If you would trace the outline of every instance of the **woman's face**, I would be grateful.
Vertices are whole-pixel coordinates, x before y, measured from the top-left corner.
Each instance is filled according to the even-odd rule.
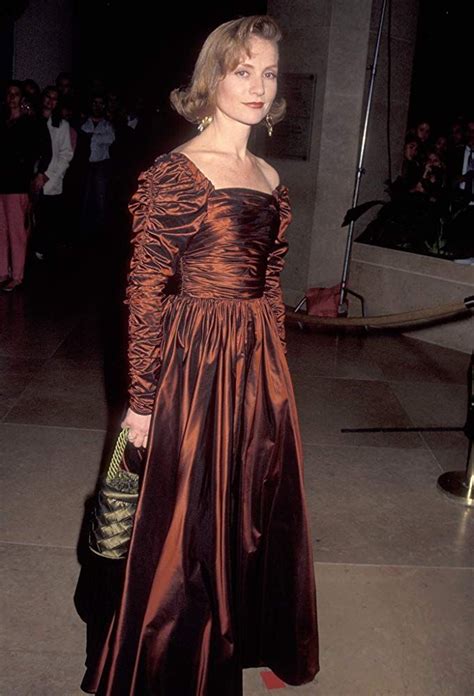
[[[10,85],[7,90],[6,99],[7,106],[11,110],[20,108],[22,96],[21,90],[16,86]]]
[[[406,159],[409,160],[415,159],[418,153],[418,146],[416,142],[417,141],[411,141],[406,144],[404,154]]]
[[[105,110],[105,100],[99,96],[93,97],[91,110],[92,116],[98,118],[102,118],[104,114]]]
[[[45,110],[52,111],[57,107],[58,101],[58,92],[55,90],[48,90],[43,97],[43,107]]]
[[[219,82],[216,92],[216,116],[220,112],[231,119],[250,126],[258,124],[268,113],[275,98],[277,89],[278,51],[276,43],[259,37],[252,37],[249,46],[250,56],[242,56],[241,62]]]
[[[57,82],[57,86],[60,93],[64,96],[71,94],[72,90],[72,84],[69,78],[65,77],[63,78],[62,78]]]
[[[422,122],[417,127],[417,132],[416,130],[417,137],[421,140],[419,141],[425,142],[427,141],[430,135],[430,124],[426,122]]]
[[[441,167],[442,164],[440,158],[437,153],[430,153],[427,158],[427,164],[428,164],[434,167]]]
[[[444,136],[439,136],[436,141],[435,146],[437,152],[441,153],[445,153],[447,150],[447,138]]]

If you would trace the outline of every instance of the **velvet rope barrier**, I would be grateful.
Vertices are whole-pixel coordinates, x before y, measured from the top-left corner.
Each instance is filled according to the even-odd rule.
[[[415,327],[428,323],[441,322],[472,314],[474,307],[474,295],[466,298],[461,302],[456,302],[429,308],[394,314],[369,317],[348,317],[334,318],[313,316],[301,311],[296,312],[286,305],[286,319],[292,322],[314,326],[338,328],[372,328],[376,329],[391,328],[400,328],[405,329],[411,326]]]

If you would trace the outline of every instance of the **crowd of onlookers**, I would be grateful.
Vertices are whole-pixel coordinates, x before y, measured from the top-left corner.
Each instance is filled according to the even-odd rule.
[[[376,219],[371,222],[359,237],[358,241],[453,259],[474,259],[474,119],[458,117],[446,132],[434,133],[429,120],[420,120],[406,135],[401,173],[394,181],[387,182],[390,201],[382,207]]]
[[[148,105],[141,95],[122,95],[118,89],[107,86],[100,80],[95,80],[79,91],[70,73],[60,73],[55,82],[41,90],[33,80],[11,81],[5,86],[0,123],[0,287],[9,292],[22,285],[27,257],[39,263],[51,259],[64,247],[85,248],[98,238],[105,225],[110,204],[125,207],[135,185],[138,173],[151,163],[161,148],[155,137],[157,130],[163,130],[155,103]]]

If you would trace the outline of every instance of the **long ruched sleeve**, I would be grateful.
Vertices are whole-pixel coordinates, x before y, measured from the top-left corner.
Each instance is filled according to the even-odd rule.
[[[291,221],[292,217],[287,187],[280,186],[278,195],[280,215],[280,223],[278,232],[273,246],[268,257],[265,284],[264,294],[268,301],[275,317],[279,336],[285,353],[286,353],[285,326],[285,307],[281,288],[280,275],[284,265],[284,259],[288,250],[288,243],[286,240],[286,231]]]
[[[129,306],[129,338],[128,349],[129,371],[129,404],[132,410],[140,414],[151,414],[161,363],[162,331],[162,308],[166,281],[175,273],[178,260],[192,238],[198,231],[206,213],[209,184],[204,178],[197,179],[181,158],[165,155],[158,158],[153,166],[140,176],[138,189],[132,198],[129,207],[133,217],[133,241],[134,249],[128,279],[126,302]]]

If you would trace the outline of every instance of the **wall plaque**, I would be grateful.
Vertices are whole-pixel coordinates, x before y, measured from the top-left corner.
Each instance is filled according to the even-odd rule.
[[[283,159],[308,160],[310,156],[313,114],[316,79],[315,74],[295,73],[285,73],[279,76],[279,85],[278,94],[284,97],[287,102],[287,112],[284,120],[274,126],[272,138],[268,137],[263,129],[259,129],[257,140],[257,148],[264,156]]]

